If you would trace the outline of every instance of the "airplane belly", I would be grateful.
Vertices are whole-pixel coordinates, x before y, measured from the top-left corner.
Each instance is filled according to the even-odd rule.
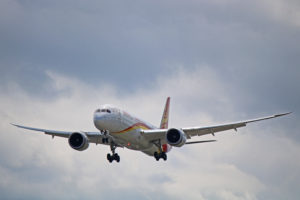
[[[110,134],[117,140],[118,144],[122,145],[122,146],[132,150],[143,151],[148,151],[148,150],[153,148],[153,143],[151,143],[147,140],[145,139],[143,135],[141,135],[141,129],[150,129],[155,128],[155,127],[151,125],[134,118],[128,114],[122,112],[120,120],[116,123],[114,128],[118,128],[120,130],[116,131],[111,131],[110,129]]]
[[[150,148],[142,150],[142,152],[150,156],[154,156],[154,153],[157,152],[158,148],[156,147],[158,146],[152,145]]]
[[[112,133],[112,136],[118,139],[118,141],[122,143],[123,146],[129,149],[135,150],[139,150],[141,151],[150,148],[153,144],[150,143],[142,137],[138,131],[134,130],[133,131],[129,131],[124,133]]]

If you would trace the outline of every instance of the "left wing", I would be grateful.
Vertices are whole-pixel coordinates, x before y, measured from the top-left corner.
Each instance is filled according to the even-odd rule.
[[[213,135],[217,132],[219,132],[233,129],[237,131],[237,128],[243,127],[250,123],[265,120],[275,118],[286,115],[290,114],[291,112],[287,113],[284,113],[255,119],[232,123],[225,124],[221,125],[212,126],[204,127],[197,127],[185,128],[179,129],[184,132],[187,138],[187,139],[191,139],[191,137],[196,136],[200,136],[208,134],[212,134]],[[158,129],[156,130],[141,130],[142,135],[150,141],[160,140],[166,142],[166,139],[165,139],[168,129]]]

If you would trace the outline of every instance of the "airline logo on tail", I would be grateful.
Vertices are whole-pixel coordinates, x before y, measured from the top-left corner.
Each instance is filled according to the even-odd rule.
[[[169,114],[170,98],[171,97],[168,97],[166,102],[162,118],[160,126],[160,129],[166,129],[168,128]]]
[[[168,129],[169,114],[170,98],[171,97],[168,97],[166,102],[162,118],[161,120],[160,129]],[[170,151],[172,147],[168,144],[163,144],[162,147],[162,151],[166,153]]]

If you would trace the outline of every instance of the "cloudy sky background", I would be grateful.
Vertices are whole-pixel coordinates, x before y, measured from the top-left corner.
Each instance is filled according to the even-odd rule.
[[[69,1],[1,0],[0,5],[0,187],[1,199],[196,199],[298,199],[300,182],[300,124],[299,108],[300,96],[300,2],[295,0],[263,0],[257,1],[225,0],[197,1],[193,0],[133,1]],[[235,132],[231,131],[216,135],[217,143],[185,146],[179,149],[175,148],[168,155],[168,162],[158,162],[144,154],[123,149],[117,150],[122,159],[120,163],[109,164],[105,158],[109,147],[92,145],[85,152],[77,152],[71,149],[65,139],[51,137],[11,127],[11,122],[51,129],[95,131],[92,120],[93,111],[100,105],[106,103],[114,104],[158,126],[167,95],[172,97],[170,127],[180,127],[217,124],[253,118],[293,110],[293,115],[250,125]],[[211,135],[199,139],[213,139]]]

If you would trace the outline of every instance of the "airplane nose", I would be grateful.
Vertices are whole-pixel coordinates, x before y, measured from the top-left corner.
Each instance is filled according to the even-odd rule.
[[[96,127],[96,128],[100,129],[104,129],[106,118],[107,120],[107,116],[105,114],[101,113],[95,113],[94,116],[94,124]]]
[[[94,116],[94,121],[101,121],[105,119],[105,117],[106,119],[105,114],[99,113],[95,113]]]

